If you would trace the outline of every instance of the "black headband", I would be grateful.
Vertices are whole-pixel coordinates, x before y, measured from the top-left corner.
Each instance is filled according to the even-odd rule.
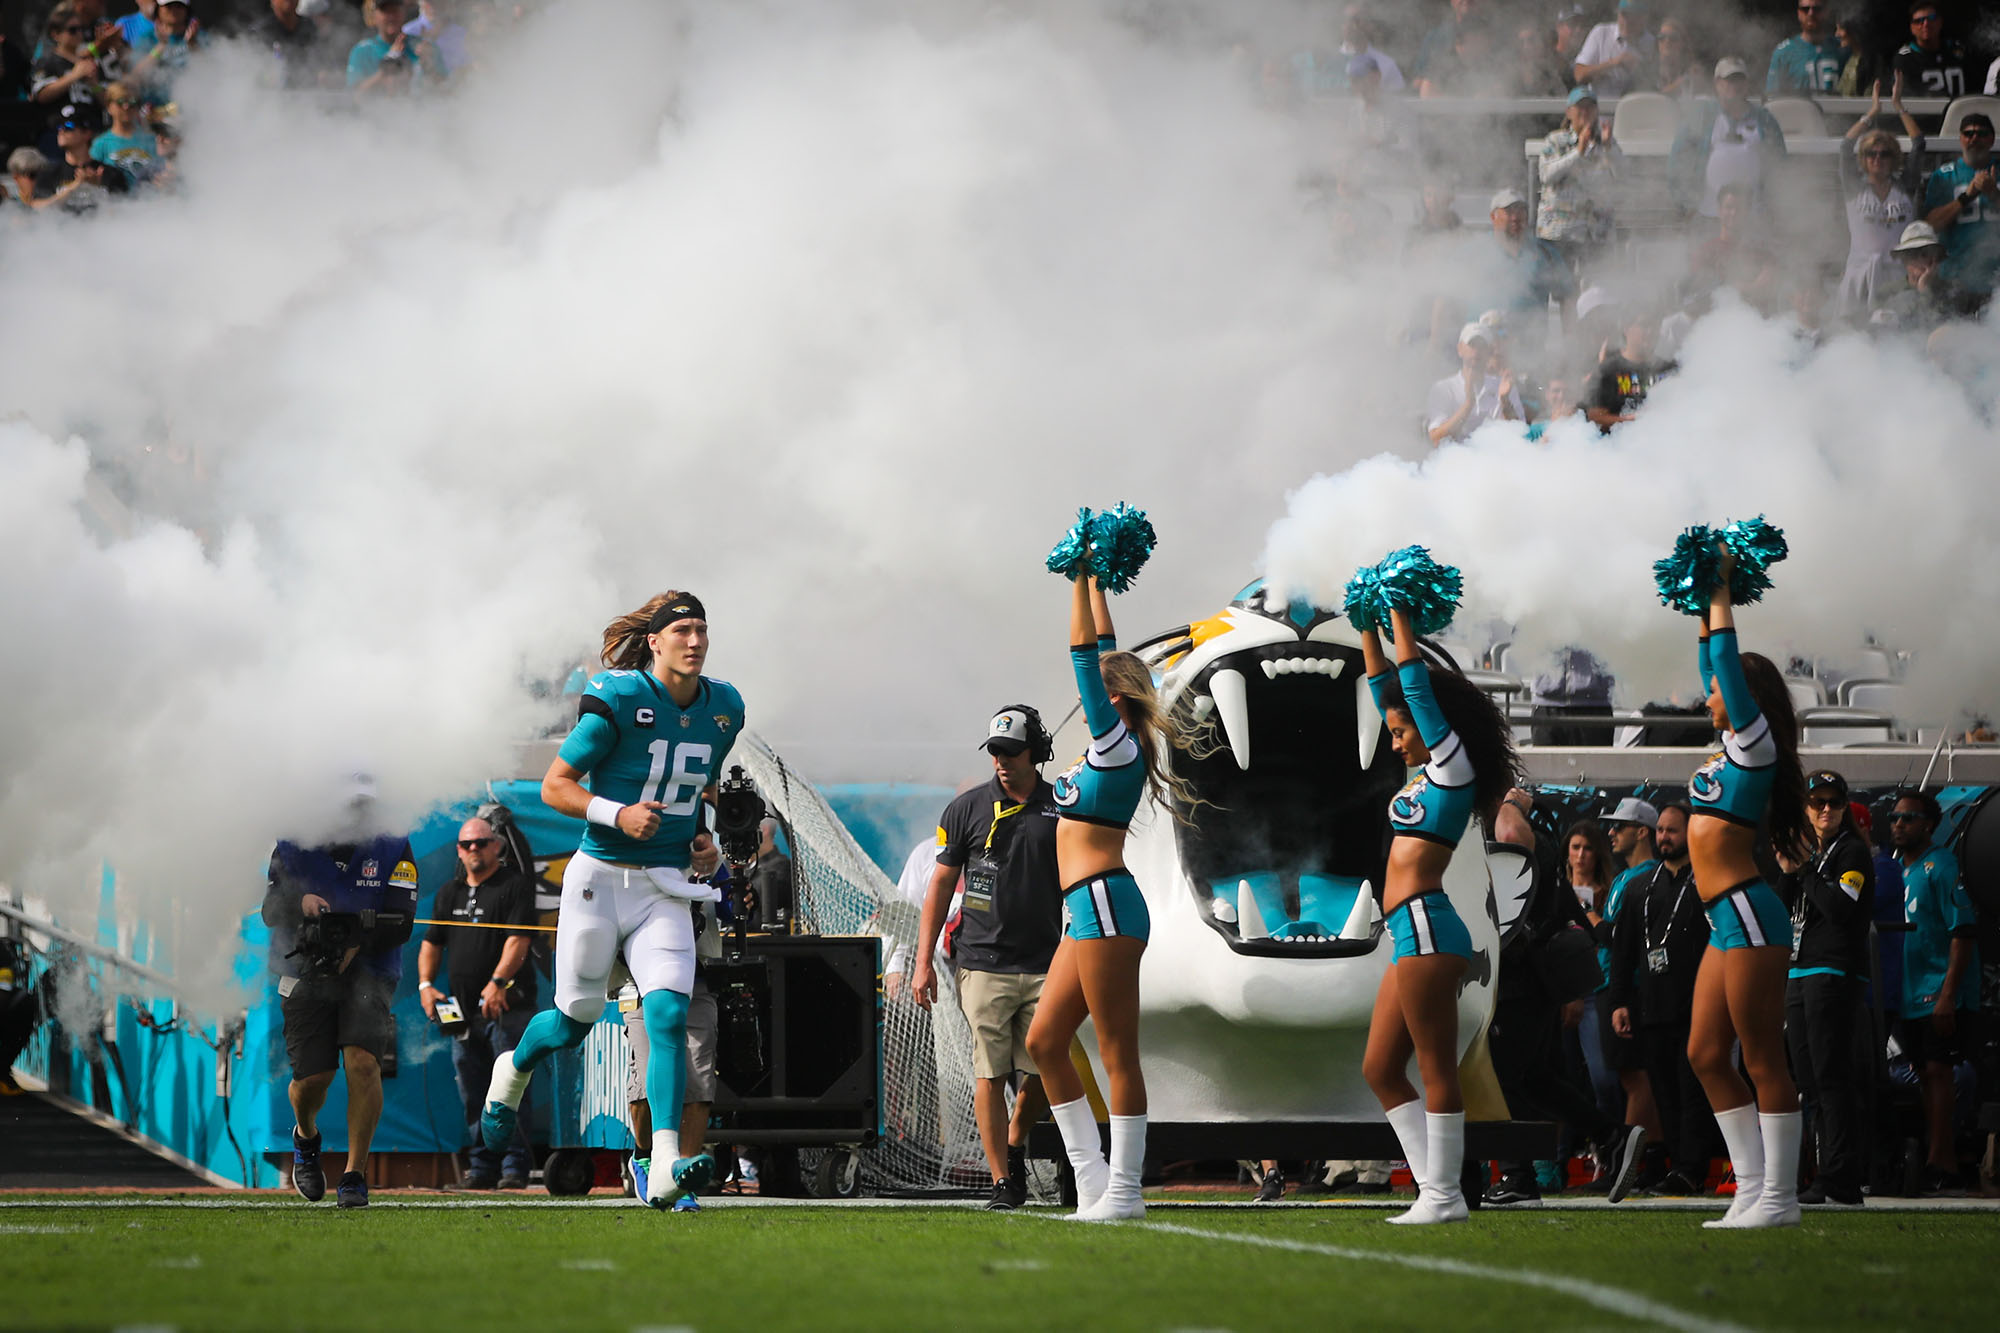
[[[697,597],[689,594],[677,597],[660,607],[649,620],[647,630],[648,634],[657,634],[676,621],[691,618],[706,620],[705,610]]]

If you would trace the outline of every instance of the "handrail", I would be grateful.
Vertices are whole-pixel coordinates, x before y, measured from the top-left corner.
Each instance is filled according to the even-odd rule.
[[[188,993],[174,979],[125,957],[117,951],[95,943],[52,922],[46,921],[0,899],[0,916],[13,920],[30,929],[46,934],[75,948],[87,955],[118,967],[160,988],[178,1000],[188,998]]]

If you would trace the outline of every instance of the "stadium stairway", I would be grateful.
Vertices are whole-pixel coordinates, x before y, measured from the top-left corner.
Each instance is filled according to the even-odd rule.
[[[0,1096],[0,1190],[34,1189],[125,1188],[153,1190],[212,1189],[211,1181],[45,1094],[24,1089],[16,1095]]]

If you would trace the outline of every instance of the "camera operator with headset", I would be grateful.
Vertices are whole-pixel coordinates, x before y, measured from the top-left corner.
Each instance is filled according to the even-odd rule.
[[[534,1161],[524,1122],[520,1122],[503,1156],[486,1148],[476,1128],[495,1056],[516,1046],[536,1007],[536,971],[529,961],[530,934],[500,928],[535,924],[535,887],[522,871],[502,860],[504,843],[492,820],[476,816],[463,823],[456,840],[461,871],[437,893],[431,915],[464,925],[430,925],[418,953],[419,997],[426,1015],[453,1037],[453,1064],[473,1138],[464,1185],[472,1189],[525,1189]],[[442,966],[450,990],[435,984]]]
[[[273,851],[261,918],[272,931],[270,965],[278,977],[285,1039],[293,1076],[288,1093],[295,1112],[293,1184],[301,1196],[314,1203],[325,1196],[318,1117],[337,1069],[345,1067],[348,1080],[348,1150],[336,1197],[341,1207],[365,1207],[369,1201],[365,1173],[370,1143],[382,1111],[381,1062],[394,1040],[390,1003],[401,974],[401,948],[411,935],[418,893],[418,875],[407,837],[373,834],[367,829],[373,800],[373,780],[356,777],[348,829],[333,842],[310,848],[282,840]]]

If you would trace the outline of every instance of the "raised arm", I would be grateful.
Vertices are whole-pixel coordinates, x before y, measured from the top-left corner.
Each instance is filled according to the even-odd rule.
[[[1103,592],[1095,586],[1095,580],[1080,576],[1075,581],[1071,630],[1071,654],[1073,670],[1086,723],[1094,740],[1100,740],[1111,733],[1122,721],[1104,684],[1101,667],[1102,644],[1110,638],[1111,626]]]
[[[1716,587],[1712,593],[1703,643],[1712,680],[1721,691],[1731,730],[1741,732],[1756,721],[1761,714],[1742,670],[1729,593],[1730,578],[1735,560],[1725,547]]]
[[[1403,695],[1405,708],[1426,746],[1436,748],[1450,733],[1450,728],[1435,700],[1427,668],[1417,644],[1417,636],[1406,612],[1398,607],[1392,610],[1398,660],[1397,676]]]

